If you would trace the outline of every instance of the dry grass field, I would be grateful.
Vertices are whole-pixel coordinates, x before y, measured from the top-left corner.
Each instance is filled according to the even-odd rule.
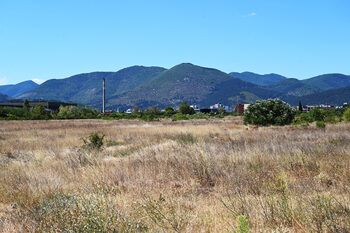
[[[0,121],[0,232],[350,232],[350,124],[327,125],[325,130],[314,127],[300,128],[290,126],[257,128],[244,126],[239,117],[230,117],[222,119],[148,122],[125,120],[113,121],[91,120],[43,121]],[[90,150],[83,147],[83,138],[95,132],[106,135],[103,150]]]

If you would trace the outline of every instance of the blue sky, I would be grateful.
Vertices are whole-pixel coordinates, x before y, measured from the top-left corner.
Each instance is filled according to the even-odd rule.
[[[217,68],[225,72],[238,71],[250,71],[258,73],[276,73],[301,79],[325,73],[336,72],[350,74],[350,0],[247,0],[243,1],[227,0],[172,0],[110,0],[51,0],[0,0],[0,84],[15,83],[28,79],[43,80],[54,78],[63,78],[79,73],[97,71],[115,71],[132,65],[161,66],[168,68],[183,62],[190,62],[198,65]]]

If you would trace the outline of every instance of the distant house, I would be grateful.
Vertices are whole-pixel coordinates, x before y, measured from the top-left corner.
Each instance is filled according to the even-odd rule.
[[[233,111],[232,107],[226,106],[228,105],[224,105],[221,103],[217,103],[215,104],[210,106],[210,109],[213,110],[217,111],[221,109],[225,109],[226,112],[233,112]]]
[[[332,110],[341,108],[341,106],[336,106],[325,104],[322,104],[318,105],[308,105],[302,106],[302,112],[305,113],[306,113],[312,110],[313,109],[317,108],[318,109],[328,110]],[[294,108],[298,109],[298,105],[297,107]]]
[[[244,111],[247,109],[250,104],[237,104],[236,108],[236,112],[240,115],[243,115]]]
[[[198,105],[194,104],[189,106],[195,110],[195,112],[200,112],[200,109]]]
[[[70,103],[55,101],[29,101],[29,107],[35,107],[39,105],[42,105],[48,111],[58,111],[60,106],[77,106],[77,104],[75,103]],[[0,103],[0,107],[20,108],[22,108],[24,102],[22,101],[12,101],[8,102],[2,102]]]
[[[244,110],[246,110],[249,106],[251,104],[244,104]]]
[[[236,112],[240,115],[243,115],[244,111],[244,104],[237,104],[236,108]]]
[[[327,110],[331,110],[335,109],[335,106],[324,104],[322,104],[317,107],[320,109]]]
[[[224,108],[224,105],[221,103],[217,103],[215,104],[210,106],[210,109],[220,109]]]

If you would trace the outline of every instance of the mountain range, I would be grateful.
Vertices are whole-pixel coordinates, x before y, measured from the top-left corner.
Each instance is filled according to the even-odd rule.
[[[155,105],[159,107],[172,106],[178,106],[181,102],[186,101],[191,104],[197,104],[204,107],[220,102],[226,105],[234,105],[238,103],[249,103],[257,100],[278,97],[295,106],[300,99],[305,104],[318,104],[325,103],[339,105],[350,101],[350,76],[339,74],[326,74],[302,80],[286,77],[276,74],[270,74],[262,75],[249,72],[238,73],[234,72],[228,74],[216,69],[202,67],[188,63],[183,63],[168,69],[157,67],[133,66],[114,72],[96,72],[79,74],[63,79],[51,79],[39,85],[33,85],[30,90],[21,90],[3,93],[0,85],[0,92],[19,99],[36,99],[55,100],[80,103],[94,107],[101,107],[102,91],[102,78],[106,79],[106,95],[107,109],[128,108],[134,105],[144,108]]]
[[[235,103],[237,98],[241,96],[241,92],[250,92],[259,98],[264,98],[275,93],[265,88],[233,77],[221,71],[215,69],[196,66],[188,63],[183,63],[163,72],[150,81],[143,84],[131,91],[114,97],[109,99],[111,106],[129,106],[135,104],[142,107],[146,107],[152,105],[163,107],[170,105],[176,106],[185,101],[198,104],[201,106],[208,106],[217,102],[223,102],[230,105]]]
[[[250,72],[241,72],[243,73],[235,72],[230,72],[232,73],[228,73],[232,76],[248,82],[256,84],[262,86],[267,86],[276,82],[278,82],[287,79],[286,77],[276,74],[270,73],[272,74],[268,74],[262,75]]]
[[[11,97],[15,98],[22,94],[31,90],[38,86],[38,84],[30,80],[22,82],[21,82],[17,84],[7,85],[0,85],[0,93],[4,94]]]
[[[116,95],[119,95],[133,90],[142,84],[149,81],[160,73],[166,69],[159,67],[152,67],[134,66],[115,72],[96,72],[80,74],[64,79],[55,79],[49,80],[34,89],[19,96],[19,98],[56,100],[70,102],[82,103],[90,106],[97,107],[100,105],[102,96],[102,79],[105,78],[106,82],[106,98],[107,100]]]
[[[308,104],[309,105],[328,104],[335,105],[341,105],[344,103],[350,103],[350,86],[341,88],[333,89],[332,89],[300,97],[290,96],[282,96],[281,99],[287,102],[292,105],[296,106],[300,100],[304,103]]]

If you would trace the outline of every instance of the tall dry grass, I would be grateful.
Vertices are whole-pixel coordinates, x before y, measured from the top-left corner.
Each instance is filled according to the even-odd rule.
[[[249,222],[251,232],[350,232],[350,124],[327,125],[326,129],[285,127],[250,128],[243,125],[239,117],[214,120],[200,120],[179,122],[163,121],[158,122],[81,120],[57,121],[22,121],[0,122],[0,230],[6,232],[94,232],[232,232],[239,228],[237,217],[244,215]],[[100,151],[83,149],[82,138],[96,132],[106,135],[104,149]]]

